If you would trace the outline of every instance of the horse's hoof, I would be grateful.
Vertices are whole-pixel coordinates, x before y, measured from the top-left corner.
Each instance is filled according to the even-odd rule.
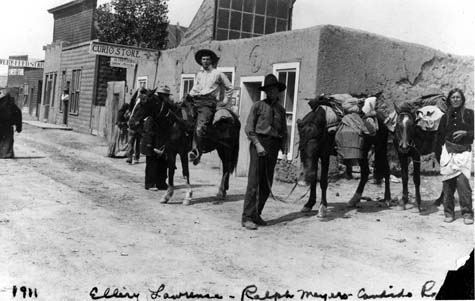
[[[224,201],[226,197],[226,193],[224,192],[218,192],[217,196],[216,197],[217,200],[220,201]]]
[[[350,201],[348,203],[348,207],[352,208],[356,208],[359,203],[360,203],[360,198],[362,197],[355,195],[350,199]]]
[[[307,213],[311,212],[312,208],[310,208],[305,206],[299,211],[303,213]]]
[[[160,201],[161,204],[167,204],[169,201],[169,199],[167,198],[162,198]]]
[[[327,207],[322,205],[319,207],[318,216],[319,218],[323,218],[327,216]]]
[[[404,204],[398,204],[396,207],[396,208],[398,211],[402,211],[406,210],[406,205]]]
[[[191,205],[191,199],[184,199],[182,204],[186,206]]]

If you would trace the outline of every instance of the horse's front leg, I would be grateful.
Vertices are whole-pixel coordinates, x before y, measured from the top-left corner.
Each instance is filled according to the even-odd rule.
[[[316,204],[316,188],[318,169],[318,161],[315,165],[315,173],[313,174],[309,177],[310,187],[310,193],[309,198],[307,202],[303,207],[300,212],[310,212],[315,204]]]
[[[226,153],[226,149],[219,147],[217,151],[222,163],[222,176],[215,203],[219,204],[220,203],[224,201],[226,197],[226,193],[229,183],[229,175],[230,177],[228,157]]]
[[[403,189],[403,194],[401,200],[400,200],[398,205],[398,209],[404,210],[406,209],[406,205],[408,202],[408,166],[409,164],[408,159],[408,155],[398,153],[399,159],[399,161],[401,165],[402,181]]]
[[[186,181],[187,190],[186,191],[185,197],[183,201],[183,205],[189,205],[191,204],[193,192],[190,184],[189,165],[188,157],[186,152],[180,152],[180,158],[182,166],[182,172],[183,176]]]
[[[319,208],[318,217],[326,217],[327,213],[327,200],[326,195],[328,184],[328,178],[329,160],[329,156],[323,156],[321,162],[321,174],[320,178],[321,196],[321,200]]]
[[[161,203],[167,203],[172,200],[172,199],[174,192],[174,176],[175,170],[176,154],[171,154],[171,153],[167,155],[168,169],[168,187],[167,191],[161,200]]]
[[[363,158],[358,160],[359,165],[360,167],[361,177],[356,191],[353,196],[350,200],[348,204],[351,207],[356,207],[356,205],[360,202],[364,188],[368,180],[370,171],[369,169],[369,165],[367,155],[363,155]]]
[[[420,173],[421,161],[421,157],[418,153],[413,156],[413,183],[414,181],[416,196],[415,194],[417,208],[419,213],[421,212],[421,205],[420,184]]]

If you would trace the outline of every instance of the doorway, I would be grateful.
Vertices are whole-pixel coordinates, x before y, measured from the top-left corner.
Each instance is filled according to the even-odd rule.
[[[264,98],[264,93],[258,89],[262,86],[264,80],[264,76],[253,76],[251,77],[241,77],[240,86],[241,92],[239,104],[239,116],[242,130],[240,132],[240,147],[238,165],[236,171],[236,175],[239,177],[244,177],[248,175],[249,161],[249,141],[244,129],[245,127],[248,115],[249,115],[252,104],[257,101]]]

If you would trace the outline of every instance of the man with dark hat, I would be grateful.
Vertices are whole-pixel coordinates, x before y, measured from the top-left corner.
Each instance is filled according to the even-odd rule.
[[[166,183],[167,173],[167,165],[168,167],[166,156],[163,152],[163,147],[168,136],[168,130],[158,126],[151,116],[144,119],[143,134],[141,141],[141,153],[146,156],[145,177],[145,190],[165,190],[169,187]],[[170,88],[166,85],[162,85],[154,92],[165,102],[171,102],[170,98],[171,92]]]
[[[287,151],[287,131],[286,114],[285,110],[279,102],[278,94],[286,89],[286,85],[282,83],[272,74],[265,76],[264,85],[259,89],[266,93],[267,98],[254,103],[250,110],[245,128],[245,131],[250,141],[250,160],[247,189],[245,197],[242,218],[242,226],[250,230],[255,230],[258,226],[264,226],[267,224],[261,217],[262,210],[269,195],[273,180],[274,170],[277,160],[279,149],[285,155]]]
[[[232,96],[233,87],[226,76],[215,68],[219,59],[217,55],[212,51],[208,49],[202,49],[197,52],[195,56],[196,62],[202,66],[201,70],[197,73],[194,85],[189,94],[193,99],[198,121],[193,141],[193,149],[190,154],[190,158],[196,166],[202,153],[201,144],[201,139],[205,137],[207,128],[211,123],[218,103],[225,105]]]

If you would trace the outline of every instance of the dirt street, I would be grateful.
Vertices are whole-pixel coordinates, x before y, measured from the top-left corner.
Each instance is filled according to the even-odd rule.
[[[149,300],[181,295],[181,299],[194,296],[226,300],[239,299],[246,286],[256,285],[257,291],[251,287],[243,301],[258,296],[278,301],[279,294],[289,299],[301,299],[302,290],[314,293],[303,296],[305,300],[323,300],[323,294],[335,293],[334,300],[379,295],[384,291],[421,300],[421,289],[427,281],[428,295],[438,291],[448,270],[456,269],[456,260],[469,254],[474,245],[474,228],[463,224],[457,205],[457,220],[451,224],[443,223],[443,209],[428,206],[441,191],[440,177],[423,177],[422,184],[423,205],[427,208],[421,216],[413,210],[400,211],[374,201],[362,202],[359,209],[350,209],[345,205],[357,187],[357,180],[340,180],[329,184],[329,213],[327,218],[319,219],[315,211],[306,215],[298,213],[306,199],[298,200],[306,191],[306,187],[298,187],[286,204],[269,199],[262,216],[272,224],[252,232],[241,228],[240,219],[247,179],[232,176],[228,200],[221,204],[213,204],[220,177],[219,162],[212,160],[217,157],[207,153],[201,165],[190,167],[194,198],[191,206],[180,205],[186,190],[179,190],[170,204],[158,203],[163,192],[143,190],[144,157],[139,165],[127,165],[124,160],[105,157],[107,146],[102,138],[68,131],[44,130],[26,124],[24,131],[15,136],[16,160],[0,160],[0,230],[2,241],[0,256],[0,300],[20,300],[22,286],[35,289],[38,296],[35,300],[93,300],[92,296],[106,300]],[[369,183],[364,195],[375,199],[383,194],[383,188]],[[286,196],[291,184],[275,183],[275,195]],[[402,188],[400,183],[392,183],[392,195],[400,197]],[[176,180],[179,188],[184,188],[179,165]],[[12,295],[13,285],[19,288],[15,299]]]

